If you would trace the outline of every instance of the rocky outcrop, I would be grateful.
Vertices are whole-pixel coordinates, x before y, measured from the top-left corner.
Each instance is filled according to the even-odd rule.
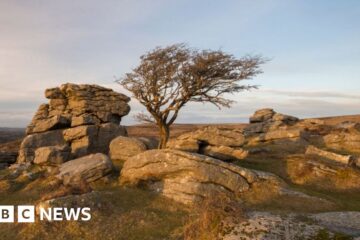
[[[186,133],[180,136],[175,139],[171,139],[167,145],[167,148],[179,150],[196,153],[199,153],[218,158],[219,159],[227,161],[232,160],[237,160],[244,159],[247,155],[247,151],[241,148],[245,143],[245,138],[241,130],[215,127],[205,127],[205,128],[192,132]]]
[[[64,185],[74,185],[79,184],[83,181],[90,183],[103,177],[110,173],[113,169],[113,165],[111,161],[107,155],[99,153],[93,154],[76,159],[69,161],[64,163],[59,166],[59,172],[57,176],[62,181]]]
[[[105,123],[112,122],[116,124],[120,123],[121,117],[128,114],[130,108],[127,104],[130,100],[128,97],[122,94],[114,92],[113,90],[96,85],[89,85],[85,84],[79,85],[67,83],[55,88],[47,89],[45,92],[45,97],[50,99],[49,104],[42,104],[39,108],[32,121],[25,132],[28,134],[36,133],[61,128],[71,127],[82,125]]]
[[[68,160],[99,152],[104,153],[108,153],[110,141],[120,135],[127,135],[125,128],[119,125],[121,118],[129,112],[130,108],[128,104],[130,98],[122,94],[114,92],[113,90],[96,85],[79,85],[67,83],[56,88],[46,89],[45,94],[46,98],[50,99],[48,104],[41,104],[26,131],[27,135],[23,141],[19,151],[18,162],[33,162],[35,157],[35,152],[38,148],[47,147],[55,147],[50,151],[54,152],[56,147],[68,145],[71,153]],[[36,163],[52,162],[47,157],[39,158],[46,155],[37,154]],[[50,148],[46,149],[49,153]]]
[[[261,109],[256,111],[250,118],[250,123],[244,130],[244,134],[247,136],[252,136],[258,134],[265,133],[273,131],[277,131],[281,129],[287,130],[288,127],[296,124],[300,120],[297,118],[292,116],[281,114],[276,112],[272,109],[267,108],[265,109]]]
[[[209,157],[203,155],[175,150],[164,149],[166,150],[150,150],[139,154],[126,161],[121,171],[120,182],[123,185],[143,185],[170,198],[183,203],[188,204],[198,201],[213,194],[221,192],[232,197],[240,197],[243,193],[251,190],[252,183],[265,183],[274,188],[282,185],[282,181],[274,175],[244,168]]]
[[[257,147],[267,151],[275,152],[279,151],[290,152],[303,152],[308,144],[309,132],[305,127],[298,127],[301,121],[295,117],[275,112],[273,109],[261,109],[256,111],[250,119],[250,124],[244,128],[243,132],[246,137],[246,146],[249,148]]]
[[[120,136],[111,141],[109,155],[112,160],[118,160],[125,161],[134,156],[138,154],[147,150],[147,146],[139,139],[135,138],[125,137]]]
[[[196,140],[204,144],[216,146],[220,146],[239,147],[243,146],[245,142],[245,138],[241,130],[231,129],[216,127],[205,127],[205,128],[198,130],[194,132],[186,133],[177,137],[177,140],[181,140],[183,141],[190,140],[188,141]]]
[[[333,149],[343,151],[351,152],[355,153],[360,154],[360,132],[355,129],[348,130],[344,129],[340,130],[333,131],[325,136],[324,137],[323,139],[326,146]]]

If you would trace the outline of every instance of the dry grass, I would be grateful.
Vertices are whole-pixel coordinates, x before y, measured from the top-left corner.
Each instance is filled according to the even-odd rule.
[[[231,232],[233,226],[243,220],[243,212],[242,208],[238,202],[229,199],[226,195],[218,194],[211,198],[207,198],[197,206],[196,206],[192,216],[190,217],[188,222],[185,227],[184,232],[184,240],[210,240],[221,239],[221,235],[222,236]]]
[[[311,196],[322,198],[335,204],[329,206],[324,206],[320,204],[312,202],[308,202],[294,198],[285,196],[274,197],[268,201],[261,201],[255,202],[256,198],[253,198],[252,203],[247,206],[257,210],[264,210],[305,212],[334,211],[360,211],[360,191],[356,191],[352,189],[347,189],[347,190],[335,187],[328,178],[322,179],[311,184],[300,183],[296,183],[289,175],[295,176],[293,172],[289,172],[289,162],[286,155],[276,154],[265,154],[252,155],[245,160],[235,162],[240,166],[273,173],[280,177],[294,190],[302,192]],[[336,176],[335,178],[338,183],[349,184],[353,181],[347,182],[349,171],[352,172],[357,170],[344,168],[345,172],[339,171],[340,176]],[[304,178],[308,174],[311,169],[308,169],[303,171],[299,168],[294,167],[293,170],[296,170],[299,177]],[[253,195],[260,197],[269,195],[269,189],[255,189],[255,191],[261,191]],[[289,157],[294,161],[293,164],[298,164],[301,159],[301,155],[294,155]],[[358,177],[353,179],[355,181],[359,181]],[[299,158],[297,163],[295,158]],[[292,164],[290,160],[290,165]]]
[[[90,239],[122,239],[126,240],[145,239],[182,239],[181,230],[187,215],[183,207],[169,200],[147,192],[137,189],[128,189],[117,187],[105,189],[97,195],[95,207],[91,209],[92,220],[87,222],[65,222],[37,222],[34,224],[26,224],[18,226],[19,233],[12,239]],[[2,238],[0,229],[0,238]]]
[[[97,198],[82,202],[74,202],[75,206],[91,206],[92,220],[88,222],[76,222],[72,221],[54,222],[42,222],[38,221],[33,224],[23,224],[19,223],[9,224],[0,224],[0,239],[121,239],[182,239],[181,230],[186,220],[188,209],[181,205],[152,193],[136,189],[127,189],[118,187],[116,175],[101,180],[91,186],[96,194]],[[40,169],[32,169],[36,174],[30,176],[25,173],[14,175],[8,170],[0,170],[0,187],[2,188],[0,200],[0,205],[17,205],[28,204],[35,205],[41,201],[70,194],[80,194],[89,190],[89,186],[85,184],[73,187],[65,187],[58,181]],[[74,200],[70,197],[69,204],[72,204]]]

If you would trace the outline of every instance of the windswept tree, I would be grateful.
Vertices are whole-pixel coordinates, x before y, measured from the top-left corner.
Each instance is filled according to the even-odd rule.
[[[241,58],[237,58],[220,50],[219,51],[190,49],[184,44],[177,44],[165,47],[158,47],[151,51],[140,57],[141,61],[139,65],[124,77],[117,82],[130,92],[140,103],[145,106],[150,115],[142,113],[136,117],[142,121],[155,123],[159,129],[160,137],[159,148],[164,148],[169,138],[170,128],[178,116],[180,109],[185,106],[188,102],[208,102],[213,104],[219,108],[226,107],[230,107],[233,102],[224,96],[229,93],[235,93],[256,88],[256,85],[241,85],[239,81],[251,79],[262,72],[260,66],[265,62],[263,58],[259,56],[245,56]]]

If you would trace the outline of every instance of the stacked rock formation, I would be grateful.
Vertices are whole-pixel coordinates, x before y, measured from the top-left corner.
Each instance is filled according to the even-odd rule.
[[[282,150],[288,152],[302,152],[308,144],[307,140],[308,138],[308,131],[304,128],[298,126],[300,120],[295,117],[278,113],[272,109],[266,108],[268,109],[261,109],[255,112],[250,118],[250,124],[244,128],[244,134],[246,137],[248,147],[258,146],[266,150]]]
[[[130,98],[120,93],[114,92],[113,90],[96,85],[79,85],[67,83],[55,88],[45,90],[45,97],[49,99],[49,103],[41,105],[26,130],[27,135],[24,139],[19,150],[18,163],[27,162],[32,162],[45,165],[60,164],[68,160],[84,156],[93,153],[107,153],[110,141],[114,138],[120,135],[127,136],[125,128],[119,125],[122,117],[128,114],[130,108],[128,104]]]

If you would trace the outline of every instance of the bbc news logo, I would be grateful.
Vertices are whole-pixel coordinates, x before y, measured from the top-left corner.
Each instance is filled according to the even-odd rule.
[[[17,219],[16,217],[18,223],[31,223],[35,222],[35,217],[38,216],[40,221],[87,221],[91,220],[90,208],[86,207],[82,208],[63,208],[59,207],[49,208],[39,208],[36,215],[35,206],[31,205],[18,205],[17,208]],[[15,222],[15,206],[9,205],[0,205],[0,223],[11,223]]]

